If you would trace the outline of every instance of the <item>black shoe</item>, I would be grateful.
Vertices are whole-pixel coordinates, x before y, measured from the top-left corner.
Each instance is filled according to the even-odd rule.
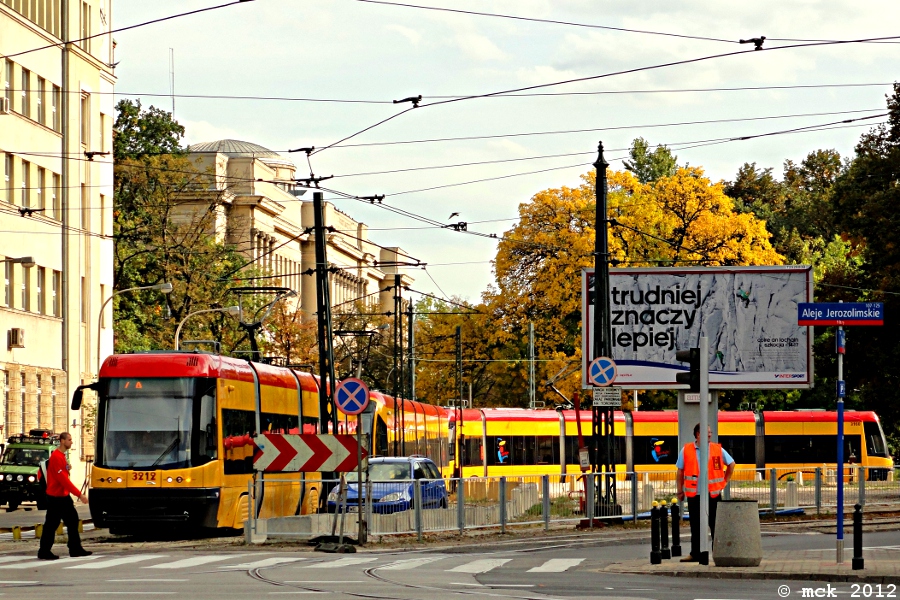
[[[36,557],[41,560],[56,560],[60,557],[56,555],[49,551],[45,552],[39,551]]]
[[[81,549],[73,550],[69,553],[70,557],[84,557],[92,555],[92,551],[88,551],[82,548]]]

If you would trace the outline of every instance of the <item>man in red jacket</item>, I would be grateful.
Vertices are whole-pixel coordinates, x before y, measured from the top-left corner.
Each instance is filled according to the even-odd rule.
[[[60,446],[52,452],[47,465],[47,507],[46,516],[37,557],[43,560],[55,560],[60,558],[51,552],[58,526],[62,520],[67,528],[69,553],[71,557],[89,556],[93,553],[82,548],[78,527],[78,515],[70,494],[74,494],[77,498],[87,505],[88,499],[71,482],[69,476],[69,467],[65,453],[71,448],[73,441],[71,435],[65,432],[59,435]]]

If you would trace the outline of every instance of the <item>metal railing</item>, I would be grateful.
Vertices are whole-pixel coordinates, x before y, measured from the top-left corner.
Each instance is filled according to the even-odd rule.
[[[278,486],[296,486],[297,481],[265,476],[265,493],[260,484],[249,486],[247,504],[251,531],[260,531],[259,520],[266,519],[265,532],[268,537],[310,538],[338,532],[343,514],[345,535],[356,538],[358,510],[363,510],[369,536],[414,535],[420,538],[426,533],[495,528],[505,531],[510,528],[525,526],[549,528],[560,525],[581,523],[591,528],[597,519],[618,519],[633,520],[647,518],[654,501],[672,502],[676,493],[675,473],[671,471],[619,473],[616,478],[616,506],[601,502],[598,493],[601,474],[577,474],[391,481],[392,489],[401,489],[402,501],[382,502],[364,499],[361,507],[354,497],[343,507],[329,506],[326,492],[322,491],[323,511],[313,515],[295,516],[298,498]],[[759,469],[737,470],[723,493],[723,499],[755,499],[764,515],[796,510],[832,511],[836,506],[837,490],[834,469],[820,468],[806,469]],[[867,472],[865,467],[849,466],[845,468],[844,487],[845,509],[856,503],[867,505],[900,504],[900,484],[889,471],[887,479],[879,480],[884,471]],[[322,481],[320,491],[337,486],[338,481]]]

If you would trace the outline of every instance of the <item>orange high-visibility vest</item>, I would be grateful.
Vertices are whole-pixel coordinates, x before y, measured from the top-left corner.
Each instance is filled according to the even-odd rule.
[[[709,443],[708,470],[708,488],[710,496],[718,496],[725,487],[725,467],[722,455],[722,449],[721,444]],[[692,442],[684,446],[684,480],[683,489],[686,497],[693,497],[697,495],[697,489],[699,478],[699,469],[697,449]]]

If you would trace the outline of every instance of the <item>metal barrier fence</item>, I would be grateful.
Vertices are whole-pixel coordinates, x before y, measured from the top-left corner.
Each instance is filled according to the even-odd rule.
[[[597,492],[603,482],[600,474],[547,475],[430,480],[405,480],[373,483],[373,490],[388,482],[393,495],[386,502],[364,498],[361,507],[356,498],[355,485],[349,501],[336,505],[338,481],[322,481],[321,491],[323,512],[313,515],[278,517],[272,515],[294,515],[299,504],[299,487],[296,481],[265,475],[265,493],[260,482],[248,487],[247,508],[251,532],[261,531],[260,522],[265,520],[264,531],[267,537],[307,538],[341,533],[356,538],[358,511],[362,508],[369,536],[402,534],[422,536],[426,533],[498,528],[502,531],[519,526],[550,526],[583,522],[589,527],[598,519],[646,519],[654,501],[673,502],[676,491],[675,473],[671,471],[619,473],[616,479],[616,506],[610,506],[600,501]],[[836,508],[837,491],[835,470],[822,468],[800,469],[738,469],[723,493],[723,499],[757,499],[762,513],[775,513],[797,509],[822,511]],[[900,483],[892,475],[882,480],[883,471],[867,472],[864,467],[845,467],[844,486],[844,504],[883,505],[900,503]],[[298,486],[297,494],[285,493],[283,486]]]

